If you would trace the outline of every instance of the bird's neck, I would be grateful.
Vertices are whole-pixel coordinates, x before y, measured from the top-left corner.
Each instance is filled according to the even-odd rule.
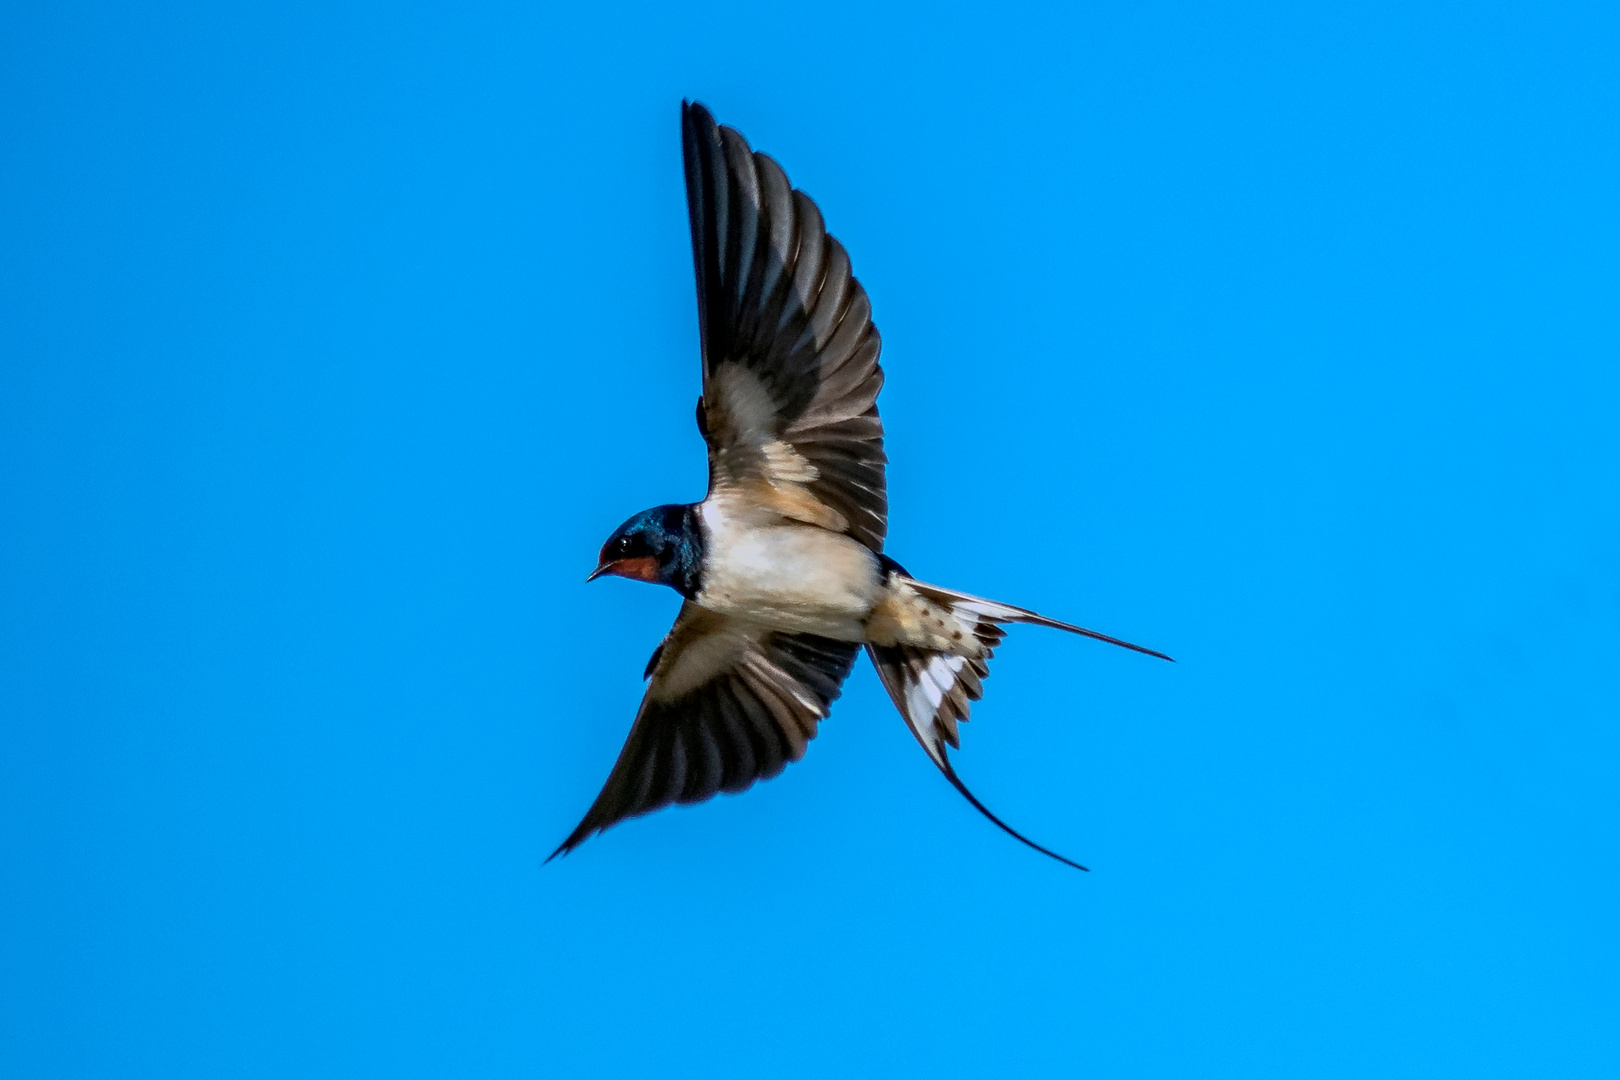
[[[696,504],[687,504],[667,537],[674,546],[674,556],[664,569],[662,580],[688,599],[694,599],[701,588],[702,570],[706,545]]]

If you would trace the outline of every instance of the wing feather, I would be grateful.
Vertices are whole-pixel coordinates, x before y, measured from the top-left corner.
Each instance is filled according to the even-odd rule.
[[[715,717],[714,730],[724,733],[723,775],[720,791],[734,793],[744,790],[765,773],[763,748],[749,721],[725,686],[716,684],[706,688],[706,699],[697,704],[706,714]]]
[[[779,773],[787,762],[801,758],[849,673],[859,645],[807,635],[755,629],[687,603],[656,655],[651,680],[631,732],[603,788],[582,821],[551,857],[574,849],[588,837],[623,820],[675,803],[698,803],[722,791],[737,792]]]
[[[683,104],[683,138],[703,353],[704,386],[698,425],[710,447],[710,491],[743,491],[764,511],[842,531],[880,552],[886,532],[887,510],[883,431],[875,403],[883,382],[879,359],[881,339],[872,323],[870,300],[853,273],[845,247],[827,234],[819,209],[768,156],[753,152],[739,132],[718,125],[703,105]],[[784,445],[802,465],[781,473]],[[747,375],[726,374],[733,367]]]

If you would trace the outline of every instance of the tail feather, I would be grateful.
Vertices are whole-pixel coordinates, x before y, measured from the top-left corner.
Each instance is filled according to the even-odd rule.
[[[1045,855],[1083,871],[1088,868],[1025,837],[995,815],[964,785],[947,756],[947,746],[959,747],[957,723],[968,719],[969,703],[980,698],[990,652],[988,645],[982,658],[972,660],[908,646],[866,646],[882,682],[915,737],[948,781],[986,818],[1020,842]]]
[[[1167,660],[1172,658],[1156,651],[1040,615],[1029,610],[915,581],[906,576],[904,583],[925,598],[945,608],[979,641],[979,656],[970,657],[903,644],[887,645],[868,644],[867,650],[885,688],[915,737],[944,776],[977,810],[1005,832],[1036,851],[1083,871],[1087,868],[1021,835],[985,807],[962,782],[948,757],[948,748],[959,748],[959,724],[969,719],[970,703],[981,699],[990,657],[1005,635],[1000,623],[1026,623],[1064,630]]]
[[[1099,632],[1046,617],[1029,610],[909,579],[908,584],[920,594],[950,608],[958,614],[973,613],[998,623],[1022,623],[1050,627],[1090,638],[1172,662],[1173,658],[1161,652],[1125,641]]]

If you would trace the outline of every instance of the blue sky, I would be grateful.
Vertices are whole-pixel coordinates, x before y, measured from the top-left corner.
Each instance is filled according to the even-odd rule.
[[[22,1077],[1047,1076],[1613,1076],[1620,1067],[1620,798],[1620,255],[1620,23],[1603,4],[656,7],[265,5],[10,4],[0,20],[0,1074]],[[803,762],[744,795],[631,822],[542,867],[602,783],[640,698],[642,666],[679,604],[670,591],[583,579],[608,531],[643,506],[700,497],[696,331],[676,115],[695,96],[781,162],[849,248],[885,339],[893,552],[918,576],[1088,624],[1177,655],[1176,667],[1060,634],[1014,629],[956,758],[964,778],[1009,821],[1095,870],[1081,876],[1014,844],[975,815],[935,773],[863,666]]]

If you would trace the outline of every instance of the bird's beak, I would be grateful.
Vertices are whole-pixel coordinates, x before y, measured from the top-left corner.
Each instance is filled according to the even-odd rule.
[[[646,582],[656,582],[658,578],[658,565],[656,559],[649,557],[634,557],[621,559],[609,560],[600,564],[587,578],[587,582],[605,575],[613,575]]]

